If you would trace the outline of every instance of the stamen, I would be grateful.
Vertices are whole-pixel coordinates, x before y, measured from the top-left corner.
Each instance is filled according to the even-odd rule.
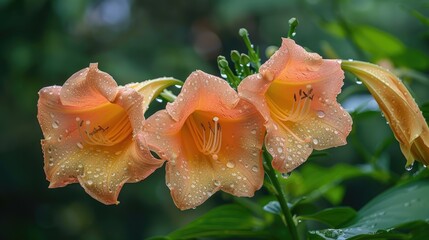
[[[296,97],[296,94],[293,95],[292,108],[288,111],[281,107],[268,96],[266,99],[272,114],[276,116],[279,120],[284,121],[291,121],[296,122],[305,119],[310,111],[310,104],[313,98],[312,92],[312,88],[307,92],[300,89],[299,92],[299,98]]]
[[[88,121],[80,120],[78,123],[78,128],[79,134],[83,142],[87,143],[85,144],[104,146],[112,146],[116,144],[121,142],[126,139],[131,135],[132,131],[132,127],[126,114],[122,114],[118,120],[114,122],[113,126],[107,126],[103,127],[101,124],[97,124],[97,127],[93,127],[91,131],[91,121],[87,120]],[[83,124],[85,121],[85,125]]]
[[[212,120],[214,125],[213,128],[210,122],[207,122],[208,131],[206,131],[206,126],[202,123],[198,124],[202,127],[198,127],[196,116],[190,115],[186,121],[186,125],[199,151],[204,154],[207,155],[217,156],[217,153],[220,151],[222,142],[222,134],[221,127],[219,123],[219,118],[215,116]]]
[[[283,109],[285,108],[280,106],[269,96],[267,96],[266,100],[272,116],[280,125],[282,127],[289,133],[299,141],[306,142],[295,134],[291,130],[287,125],[286,122],[297,122],[305,119],[308,115],[311,109],[311,102],[314,96],[313,92],[313,88],[309,88],[307,92],[299,88],[298,95],[294,93],[293,96],[292,106],[288,109]]]

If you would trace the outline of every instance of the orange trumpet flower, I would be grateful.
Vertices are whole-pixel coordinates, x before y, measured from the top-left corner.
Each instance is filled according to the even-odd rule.
[[[343,69],[349,71],[358,77],[365,85],[373,96],[387,120],[397,140],[399,141],[401,150],[407,161],[406,168],[410,170],[415,160],[421,161],[425,165],[429,165],[429,128],[418,106],[410,93],[401,81],[389,71],[379,66],[370,63],[357,61],[343,61],[342,64]]]
[[[289,172],[304,162],[314,149],[320,150],[345,144],[347,136],[351,130],[352,120],[350,116],[336,101],[336,96],[340,93],[343,82],[344,74],[338,61],[330,60],[323,60],[317,53],[310,53],[290,39],[283,39],[282,45],[270,59],[260,67],[260,73],[252,75],[243,80],[238,88],[239,95],[253,104],[261,113],[265,119],[265,124],[267,131],[265,142],[268,151],[273,157],[272,166],[280,172]]]
[[[253,196],[255,191],[262,186],[264,172],[262,166],[261,152],[265,130],[263,124],[263,119],[252,105],[239,98],[237,94],[224,80],[197,70],[189,76],[175,101],[167,105],[166,110],[161,110],[147,119],[143,133],[149,145],[162,159],[166,160],[166,182],[176,206],[181,209],[195,208],[206,200],[214,193],[221,190],[237,196]]]
[[[119,87],[110,75],[99,70],[96,64],[90,64],[89,68],[85,68],[74,74],[66,81],[62,87],[58,86],[45,87],[39,91],[38,112],[38,118],[44,137],[41,142],[44,154],[44,169],[51,188],[62,187],[71,183],[79,182],[88,194],[104,204],[118,204],[117,197],[124,183],[131,182],[137,182],[145,178],[162,165],[163,161],[153,158],[143,138],[137,134],[142,130],[144,119],[144,113],[153,95],[148,98],[143,94],[149,95],[177,82],[171,79],[160,79],[127,86]]]

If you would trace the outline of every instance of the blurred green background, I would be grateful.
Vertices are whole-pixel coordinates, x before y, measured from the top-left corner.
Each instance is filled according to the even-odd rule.
[[[295,39],[300,44],[328,58],[357,59],[375,62],[391,67],[411,88],[418,103],[422,105],[429,101],[429,3],[425,0],[330,0],[260,0],[237,1],[179,0],[138,1],[134,0],[100,0],[94,1],[72,0],[0,0],[0,108],[1,114],[0,123],[0,239],[142,239],[157,235],[165,235],[190,221],[218,204],[231,201],[230,197],[218,193],[197,209],[181,212],[174,206],[164,181],[164,170],[160,169],[142,183],[125,185],[119,197],[121,204],[117,206],[105,206],[89,197],[78,184],[56,189],[48,189],[43,170],[43,163],[40,141],[42,134],[36,118],[38,90],[44,86],[60,85],[75,72],[88,66],[90,62],[98,62],[101,70],[109,73],[121,84],[165,76],[173,76],[184,81],[193,70],[200,69],[219,76],[215,58],[220,54],[228,56],[231,49],[246,50],[237,33],[240,27],[248,28],[253,43],[260,46],[261,54],[269,45],[279,45],[282,37],[287,35],[289,18],[296,17],[300,22]],[[329,155],[322,158],[315,158],[314,162],[329,166],[339,162],[357,164],[365,162],[365,154],[373,155],[380,166],[400,176],[404,173],[404,160],[390,130],[383,119],[368,99],[366,91],[349,77],[340,100],[347,102],[346,108],[354,109],[361,103],[370,107],[355,114],[354,132],[349,138],[350,145],[328,151]],[[351,206],[357,209],[390,184],[363,177],[347,181],[343,196],[338,204]],[[377,155],[373,154],[385,142],[389,144]],[[156,102],[152,112],[162,105]],[[257,196],[264,195],[262,189]]]

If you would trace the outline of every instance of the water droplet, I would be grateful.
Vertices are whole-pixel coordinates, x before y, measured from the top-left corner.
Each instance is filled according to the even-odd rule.
[[[278,153],[282,153],[283,152],[283,148],[279,147],[277,149]]]
[[[319,143],[318,139],[315,138],[311,141],[313,141],[313,144],[317,145]]]
[[[220,181],[216,180],[213,181],[215,186],[220,186],[221,185]]]
[[[181,89],[182,87],[182,85],[175,85],[176,88]]]
[[[218,160],[218,155],[217,154],[213,154],[212,157],[213,160]]]
[[[257,166],[253,166],[252,169],[253,172],[258,172],[258,170],[259,170]]]
[[[362,84],[362,80],[361,82],[357,77],[355,80],[356,84],[361,85]]]
[[[251,130],[252,135],[253,134],[256,134],[258,132],[256,131],[258,130],[255,129]]]
[[[93,181],[92,180],[88,180],[87,183],[87,184],[91,186],[93,183]]]
[[[285,179],[286,179],[291,175],[290,171],[289,173],[282,173],[281,176]]]
[[[213,116],[213,121],[215,122],[219,121],[219,119],[216,115],[214,118]]]
[[[235,166],[235,164],[234,163],[229,161],[230,162],[227,162],[226,166],[229,168],[234,168]]]
[[[78,147],[81,149],[83,149],[83,145],[79,142],[77,142],[76,146],[77,144],[77,148]]]
[[[320,110],[318,111],[317,112],[317,116],[320,118],[324,118],[325,116],[325,112]]]
[[[156,101],[160,103],[164,102],[163,101],[162,99],[158,98],[156,98]]]
[[[59,127],[59,123],[56,119],[52,124],[52,126],[55,130],[56,129]]]
[[[411,171],[413,167],[414,162],[413,164],[413,162],[409,164],[408,163],[405,165],[405,169],[408,171]]]

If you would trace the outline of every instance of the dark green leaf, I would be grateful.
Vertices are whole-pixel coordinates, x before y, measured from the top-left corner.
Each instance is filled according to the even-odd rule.
[[[347,227],[340,229],[328,229],[312,232],[311,235],[316,235],[325,239],[344,239],[367,234],[371,235],[375,235],[381,231],[389,231],[397,228],[399,231],[404,224],[419,221],[429,222],[429,208],[426,207],[426,204],[429,200],[429,180],[426,179],[393,188],[378,196],[371,201],[359,211],[357,216]],[[413,234],[422,234],[419,232],[413,233],[415,224],[409,224],[407,232]]]
[[[306,201],[311,201],[324,195],[333,188],[337,186],[339,182],[343,180],[368,174],[367,172],[358,167],[344,164],[338,164],[332,167],[327,168],[308,163],[302,166],[299,171],[294,171],[288,179],[280,179],[289,193],[296,197],[302,196],[306,195]]]
[[[300,219],[307,220],[313,220],[325,223],[333,227],[338,227],[343,224],[356,217],[356,211],[353,209],[349,207],[338,207],[334,208],[328,208],[314,214],[308,215],[299,216]]]
[[[424,15],[416,10],[413,10],[412,13],[412,15],[418,19],[419,21],[420,19],[420,22],[427,26],[429,26],[429,17],[424,16]]]
[[[395,55],[391,56],[391,61],[392,59],[396,66],[401,66],[416,70],[426,70],[429,65],[429,57],[424,53],[419,50],[414,49],[410,48],[407,48],[407,50]]]
[[[175,231],[167,236],[173,239],[183,239],[207,237],[261,237],[266,238],[270,236],[269,232],[263,230],[265,224],[264,220],[253,216],[249,210],[239,205],[233,204],[229,205],[224,205],[213,209],[197,219],[182,228]]]
[[[334,21],[335,22],[330,22],[322,24],[323,29],[330,33],[334,36],[340,37],[344,37],[346,36],[346,32],[344,30],[338,22]]]
[[[353,29],[353,39],[360,48],[365,51],[370,53],[376,57],[386,57],[400,54],[406,50],[406,48],[402,42],[398,39],[392,35],[388,33],[373,27],[367,26],[358,26]]]
[[[335,186],[326,191],[323,196],[330,202],[335,205],[340,204],[343,198],[345,193],[345,188],[342,186],[338,185],[336,186]]]

